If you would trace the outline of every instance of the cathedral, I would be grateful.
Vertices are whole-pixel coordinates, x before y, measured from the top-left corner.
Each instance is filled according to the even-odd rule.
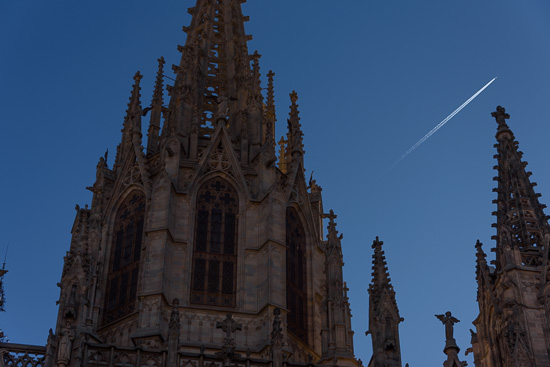
[[[369,362],[355,358],[351,310],[343,274],[342,235],[338,232],[335,212],[323,206],[323,190],[313,177],[305,177],[305,153],[297,92],[290,92],[286,137],[275,137],[276,113],[274,94],[275,73],[269,71],[267,86],[261,86],[260,53],[248,51],[242,0],[199,0],[188,10],[192,17],[184,46],[177,46],[182,55],[179,64],[172,67],[177,77],[167,86],[164,58],[160,57],[152,100],[141,98],[141,73],[135,74],[116,156],[111,164],[107,155],[97,162],[95,183],[87,189],[93,193],[91,205],[77,208],[69,250],[64,259],[57,322],[44,347],[0,343],[0,367],[223,367],[309,367],[326,365],[344,367],[403,367],[399,334],[400,315],[381,240],[377,237],[372,244],[372,277],[369,289],[369,331],[374,351]],[[479,313],[467,352],[473,354],[476,367],[550,366],[550,279],[549,254],[550,228],[514,136],[507,122],[510,117],[500,105],[492,115],[496,121],[497,196],[495,261],[488,264],[482,243],[476,244]],[[444,367],[463,367],[452,327],[458,320],[449,312],[438,317],[446,334]]]

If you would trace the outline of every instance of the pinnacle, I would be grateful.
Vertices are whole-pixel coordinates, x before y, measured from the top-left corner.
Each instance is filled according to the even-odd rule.
[[[389,274],[386,261],[384,252],[382,249],[383,241],[380,241],[378,235],[373,242],[372,248],[374,249],[374,253],[372,256],[373,261],[372,272],[372,280],[371,287],[375,288],[382,287],[391,287]]]
[[[482,246],[484,245],[478,240],[477,241],[475,247],[476,247],[476,251],[477,263],[486,262],[486,258],[487,256],[483,250]]]
[[[296,91],[294,89],[293,91],[290,95],[290,100],[291,98],[292,105],[297,107],[296,104],[296,103],[298,99],[298,95]]]
[[[395,297],[395,292],[391,283],[391,278],[390,278],[384,253],[382,249],[383,242],[377,237],[373,242],[372,248],[374,248],[372,272],[372,280],[368,288],[369,296],[369,302],[371,305],[371,310],[375,310],[374,314],[379,315],[384,312],[384,309],[391,307],[398,315],[399,311]],[[383,302],[384,297],[389,297],[390,301],[389,303]],[[370,319],[374,316],[372,313]]]
[[[497,136],[497,140],[501,140],[499,138],[502,133],[506,133],[511,134],[512,139],[514,139],[513,134],[506,123],[506,120],[510,118],[509,114],[505,112],[505,108],[501,106],[497,106],[496,111],[490,114],[495,118],[495,119],[498,125]]]
[[[130,101],[128,105],[130,107],[133,102],[138,101],[141,96],[140,93],[141,88],[140,87],[140,82],[143,77],[143,75],[141,75],[140,71],[137,71],[133,78],[134,82],[132,93],[130,99]]]
[[[298,99],[298,94],[294,90],[290,95],[291,103],[288,124],[288,136],[289,146],[291,153],[297,152],[302,155],[304,154],[303,145],[303,134],[301,129],[299,113],[297,101]]]
[[[265,141],[270,143],[270,144],[274,145],[276,113],[274,95],[274,79],[275,73],[271,70],[267,73],[268,79],[267,98],[266,105],[266,126]]]
[[[158,105],[162,105],[163,101],[163,69],[165,62],[164,57],[161,56],[158,60],[159,63],[157,75],[154,92],[153,99],[151,105],[153,106]]]
[[[498,176],[494,178],[498,185],[493,191],[497,192],[498,198],[492,202],[497,204],[497,209],[494,213],[497,217],[497,222],[495,226],[497,230],[497,248],[502,248],[505,242],[511,242],[512,246],[521,248],[520,250],[532,247],[542,247],[542,236],[549,231],[547,220],[543,211],[544,205],[540,204],[538,198],[540,194],[535,193],[533,188],[536,184],[530,182],[531,173],[525,170],[527,162],[521,160],[523,153],[518,150],[518,142],[514,140],[514,135],[506,123],[510,116],[503,107],[499,106],[492,114],[498,124],[497,138],[498,144],[495,145],[498,153],[494,156],[499,161],[495,167],[498,171]]]

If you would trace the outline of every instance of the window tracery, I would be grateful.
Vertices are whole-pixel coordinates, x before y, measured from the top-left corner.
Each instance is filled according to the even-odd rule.
[[[193,258],[193,267],[191,295],[191,303],[227,307],[235,307],[236,289],[238,204],[237,193],[230,183],[223,179],[218,177],[205,182],[198,191],[196,208],[195,235]]]
[[[307,294],[306,259],[306,240],[305,231],[296,209],[292,207],[288,207],[286,211],[286,242],[287,246],[286,259],[286,272],[287,306],[289,313],[287,317],[288,329],[290,331],[305,342],[307,342],[308,329]]]
[[[137,288],[143,236],[145,209],[145,197],[143,193],[134,191],[124,200],[117,212],[114,225],[108,276],[103,320],[104,324],[110,323],[134,312],[136,307]]]

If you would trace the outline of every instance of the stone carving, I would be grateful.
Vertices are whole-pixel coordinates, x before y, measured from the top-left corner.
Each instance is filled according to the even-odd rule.
[[[505,120],[510,118],[510,116],[509,114],[505,112],[505,108],[501,106],[497,106],[496,111],[491,114],[496,120],[499,125],[501,124],[505,124]]]
[[[435,317],[439,319],[445,326],[445,331],[446,339],[447,341],[452,340],[454,340],[453,334],[454,332],[454,324],[460,322],[457,318],[453,317],[451,312],[447,311],[444,316],[443,314],[439,315],[435,315]]]
[[[70,323],[67,322],[64,326],[60,332],[61,337],[59,340],[57,352],[57,367],[64,367],[69,365],[71,358],[72,350],[72,346],[75,335]]]
[[[281,325],[281,321],[280,317],[281,311],[279,308],[275,308],[273,312],[274,317],[273,319],[273,323],[271,335],[272,344],[282,345],[283,339],[283,333],[282,335],[283,330]]]
[[[242,324],[236,322],[232,317],[232,313],[227,313],[224,321],[220,322],[216,322],[216,328],[221,329],[225,332],[224,342],[223,343],[222,352],[215,354],[224,361],[224,365],[230,365],[234,361],[239,359],[240,355],[234,352],[235,348],[235,341],[233,337],[233,333],[237,331],[242,329]]]
[[[180,326],[180,316],[178,307],[179,305],[179,301],[176,297],[173,302],[173,307],[171,313],[169,324],[170,331],[171,330],[179,330]]]
[[[225,171],[229,170],[231,164],[228,156],[223,148],[221,143],[216,150],[212,152],[209,162],[210,167],[214,170]]]
[[[134,166],[129,170],[127,171],[122,181],[122,182],[125,188],[133,184],[137,184],[141,185],[142,184],[141,179],[141,174],[140,170],[138,166]]]
[[[447,354],[447,360],[443,363],[444,367],[462,367],[467,366],[467,362],[458,360],[458,353],[460,349],[457,345],[453,335],[454,333],[454,324],[455,324],[461,321],[454,317],[453,317],[451,312],[449,311],[444,314],[434,316],[441,321],[445,327],[446,345],[445,343],[444,353]]]

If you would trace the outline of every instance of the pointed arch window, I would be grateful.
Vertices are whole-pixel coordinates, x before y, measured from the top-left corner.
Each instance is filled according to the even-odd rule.
[[[295,208],[289,206],[286,211],[286,243],[287,247],[286,254],[286,282],[287,308],[289,311],[287,318],[288,326],[288,330],[307,343],[308,328],[307,295],[306,258],[306,238],[304,228]]]
[[[236,295],[236,284],[238,209],[238,196],[232,185],[222,178],[214,178],[203,184],[198,191],[196,208],[195,231],[191,293],[191,303],[227,307],[235,307]]]
[[[138,191],[134,191],[123,201],[117,212],[114,225],[109,267],[104,308],[103,323],[108,324],[132,313],[136,310],[137,290],[143,235],[145,210],[145,195]]]

